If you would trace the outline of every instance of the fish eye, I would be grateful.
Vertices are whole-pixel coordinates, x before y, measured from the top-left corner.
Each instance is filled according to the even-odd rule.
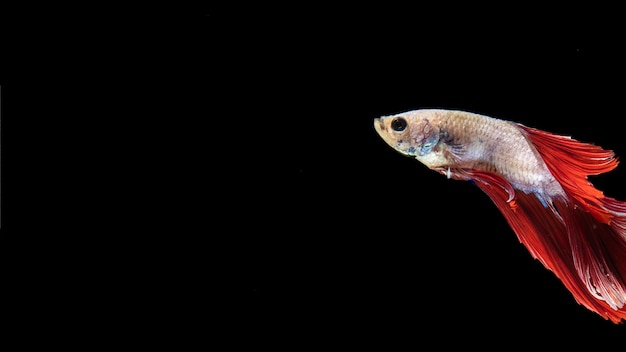
[[[401,118],[396,118],[391,121],[391,128],[396,131],[399,132],[401,132],[406,129],[407,125],[407,123],[405,119]]]

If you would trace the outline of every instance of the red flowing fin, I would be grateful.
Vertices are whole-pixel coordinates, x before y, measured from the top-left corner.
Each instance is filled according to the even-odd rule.
[[[583,208],[574,206],[565,199],[541,199],[534,194],[528,194],[514,188],[505,178],[493,173],[474,170],[457,170],[453,172],[454,178],[471,180],[489,196],[504,216],[522,244],[527,248],[533,257],[537,259],[557,276],[572,294],[577,302],[592,311],[616,323],[620,323],[626,316],[626,241],[616,236],[613,227],[600,222]]]
[[[626,319],[626,242],[616,236],[613,228],[609,225],[599,222],[589,213],[568,204],[567,208],[559,207],[565,222],[572,251],[574,264],[579,277],[583,280],[589,294],[596,298],[593,310],[614,321],[618,322],[620,318]]]
[[[595,188],[588,180],[588,175],[596,175],[613,170],[619,164],[613,152],[592,144],[580,142],[569,137],[553,134],[519,124],[521,128],[526,134],[530,142],[534,146],[552,174],[562,186],[565,192],[575,200],[576,204],[583,207],[593,215],[597,220],[609,224],[614,212],[623,213],[622,216],[626,216],[626,203],[616,201],[610,198],[605,201],[603,192]]]
[[[494,173],[474,170],[456,170],[457,174],[463,175],[468,179],[473,180],[476,185],[488,195],[502,213],[522,244],[526,246],[533,258],[537,259],[546,267],[551,270],[558,264],[560,256],[558,252],[568,247],[564,224],[557,214],[545,207],[539,199],[514,189],[512,185],[504,178]]]
[[[561,136],[520,125],[554,177],[574,203],[569,207],[579,211],[563,211],[565,221],[576,268],[591,294],[602,300],[612,308],[621,311],[621,317],[625,319],[626,301],[626,203],[606,196],[588,181],[588,176],[611,171],[619,164],[613,152],[592,144],[580,142],[565,136]]]

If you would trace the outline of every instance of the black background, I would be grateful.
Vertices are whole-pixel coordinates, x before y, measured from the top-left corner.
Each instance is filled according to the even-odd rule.
[[[252,332],[252,341],[293,341],[297,346],[336,340],[345,345],[418,346],[423,344],[481,346],[576,346],[589,343],[610,345],[625,334],[622,326],[616,326],[578,305],[559,281],[525,250],[488,197],[471,184],[449,180],[394,152],[373,132],[373,118],[418,108],[432,107],[467,110],[509,120],[603,145],[622,156],[626,150],[620,130],[624,55],[611,38],[620,34],[591,27],[585,15],[546,14],[518,18],[489,12],[477,17],[440,9],[399,14],[369,9],[365,12],[327,9],[310,13],[308,8],[297,15],[258,17],[253,26],[229,39],[225,59],[232,75],[225,82],[231,105],[221,120],[219,135],[227,139],[215,152],[233,147],[240,153],[229,159],[231,177],[237,180],[225,209],[238,218],[223,235],[230,237],[237,258],[223,264],[239,266],[244,274],[232,279],[243,286],[241,322]],[[607,195],[623,199],[626,195],[620,182],[625,174],[622,168],[593,180]],[[218,33],[231,34],[236,26],[218,22],[211,27]]]
[[[220,336],[235,346],[278,346],[296,350],[309,346],[383,347],[458,346],[536,347],[609,346],[623,339],[625,330],[578,305],[557,278],[529,255],[488,197],[471,183],[449,180],[389,148],[373,130],[373,118],[419,108],[461,109],[509,120],[600,145],[626,156],[622,122],[624,70],[623,31],[608,9],[501,9],[448,5],[405,9],[296,6],[292,8],[257,6],[88,11],[78,22],[55,21],[55,30],[33,30],[26,20],[22,26],[31,40],[19,40],[19,48],[35,49],[17,58],[26,68],[14,79],[44,94],[38,106],[48,112],[28,131],[47,136],[47,130],[80,131],[40,148],[19,137],[5,148],[7,132],[17,121],[3,118],[3,231],[7,240],[9,277],[18,277],[17,293],[36,311],[15,326],[29,326],[35,316],[40,327],[54,327],[59,316],[72,319],[67,328],[104,343],[126,338],[178,346],[199,343],[211,347]],[[626,200],[622,181],[626,173],[622,167],[591,180],[609,196]],[[16,93],[3,87],[3,112],[33,108],[32,102],[6,104]],[[15,238],[7,234],[34,224],[46,229]],[[44,162],[40,173],[15,173],[35,160]],[[42,214],[34,222],[29,214],[33,208]],[[50,334],[50,339],[64,341],[66,334]],[[23,211],[24,219],[18,224],[12,215]],[[30,20],[39,24],[46,11]],[[13,150],[30,156],[17,158]]]
[[[581,344],[611,345],[625,334],[623,329],[578,305],[560,282],[525,250],[488,197],[471,184],[448,180],[388,148],[376,134],[372,124],[375,117],[426,107],[469,110],[599,144],[623,156],[626,150],[620,128],[624,75],[620,28],[594,27],[591,14],[535,13],[518,17],[488,12],[478,16],[440,9],[400,14],[372,8],[364,11],[340,9],[302,10],[297,14],[256,17],[245,30],[234,31],[244,21],[208,21],[218,37],[229,34],[220,63],[228,73],[223,83],[229,106],[216,120],[220,142],[213,152],[219,155],[231,148],[238,153],[228,157],[227,179],[237,180],[221,206],[236,218],[221,235],[227,237],[236,257],[221,264],[218,269],[239,268],[242,273],[230,278],[237,288],[238,306],[244,310],[235,319],[246,327],[251,341],[307,345],[335,340],[344,345],[419,346],[423,344],[479,346],[577,346]],[[625,174],[621,167],[592,181],[609,196],[626,198],[621,182]]]

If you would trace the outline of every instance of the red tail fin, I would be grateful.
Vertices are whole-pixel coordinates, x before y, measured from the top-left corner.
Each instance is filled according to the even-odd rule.
[[[549,170],[561,185],[567,194],[573,198],[577,204],[584,207],[600,222],[607,223],[615,216],[626,216],[626,203],[618,202],[613,199],[605,197],[602,192],[594,187],[588,180],[588,176],[609,172],[617,166],[618,162],[613,152],[594,145],[580,142],[566,136],[561,136],[520,125],[545,162]]]
[[[560,279],[578,302],[606,319],[619,323],[626,318],[626,203],[605,196],[588,181],[587,176],[609,171],[618,166],[613,153],[596,146],[579,142],[572,139],[521,126],[566,194],[565,198],[548,200],[549,204],[533,195],[517,190],[504,178],[494,173],[471,170],[455,170],[462,179],[471,178],[490,197],[502,213],[520,240],[539,261]]]
[[[615,322],[626,319],[626,203],[606,196],[589,182],[587,177],[614,170],[618,163],[613,152],[594,145],[580,142],[565,136],[560,136],[527,127],[521,126],[545,162],[549,170],[561,185],[569,198],[569,203],[558,207],[566,228],[574,264],[578,277],[582,279],[587,290],[595,300],[588,300],[576,297],[579,302]]]

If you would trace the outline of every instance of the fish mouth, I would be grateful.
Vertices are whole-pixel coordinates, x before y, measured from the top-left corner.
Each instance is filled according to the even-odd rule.
[[[381,119],[379,118],[375,118],[374,121],[374,127],[377,133],[381,135],[382,136],[384,129],[385,131],[384,125]]]
[[[374,121],[374,127],[379,136],[389,145],[395,148],[396,142],[389,134],[389,131],[387,130],[382,118],[375,118]]]

